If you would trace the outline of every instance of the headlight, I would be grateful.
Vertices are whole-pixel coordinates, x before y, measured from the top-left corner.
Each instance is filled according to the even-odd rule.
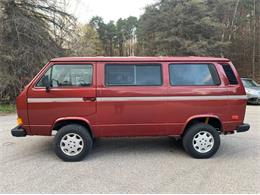
[[[250,89],[246,89],[246,93],[248,93],[252,94],[253,92],[254,91]]]
[[[257,91],[253,89],[246,89],[246,93],[250,94],[251,95],[259,95],[260,93],[260,92]]]

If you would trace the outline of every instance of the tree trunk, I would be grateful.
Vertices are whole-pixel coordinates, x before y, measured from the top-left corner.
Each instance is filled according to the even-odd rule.
[[[254,16],[253,19],[254,17],[253,28],[253,45],[252,60],[252,78],[255,79],[255,68],[256,52],[256,0],[254,0],[254,9],[253,7],[254,11],[253,9]]]

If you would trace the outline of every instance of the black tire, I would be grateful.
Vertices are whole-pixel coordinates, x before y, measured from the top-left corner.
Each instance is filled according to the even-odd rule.
[[[64,126],[60,129],[59,130],[55,136],[54,141],[54,150],[57,156],[61,159],[65,161],[79,161],[85,158],[90,152],[92,148],[93,142],[93,140],[88,130],[83,126],[76,124],[72,124]],[[66,136],[69,137],[77,137],[82,148],[78,149],[81,151],[76,151],[79,154],[72,155],[74,154],[70,155],[65,153],[65,152],[70,153],[64,149],[61,148],[63,143],[60,142],[66,138]],[[71,147],[73,143],[68,143],[68,145],[66,145],[66,147],[70,147],[70,145],[69,144],[72,144]],[[75,153],[75,151],[74,150],[73,153]]]
[[[187,153],[191,155],[192,157],[197,158],[209,158],[215,154],[219,148],[220,144],[220,138],[219,133],[215,128],[210,125],[202,123],[198,123],[198,124],[193,125],[188,129],[183,138],[183,146]],[[203,145],[204,144],[204,140],[200,140],[205,138],[198,139],[199,136],[203,136],[203,135],[207,136],[207,140],[211,140],[211,145],[213,145],[208,147],[208,148]],[[209,145],[206,143],[210,143],[205,140],[205,145]],[[196,138],[201,141],[195,141]],[[205,151],[200,152],[201,150],[202,149]],[[212,137],[213,139],[213,144],[212,141]],[[196,143],[197,144],[199,145],[197,147]]]

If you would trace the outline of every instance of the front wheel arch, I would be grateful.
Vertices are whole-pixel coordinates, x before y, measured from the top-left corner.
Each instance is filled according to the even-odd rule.
[[[91,151],[93,144],[93,139],[90,134],[85,127],[77,124],[68,124],[70,125],[63,126],[57,133],[54,138],[53,144],[54,150],[57,156],[61,159],[65,161],[79,161],[84,159]]]
[[[90,134],[92,138],[95,138],[95,135],[92,130],[91,126],[89,122],[83,119],[79,118],[68,118],[64,119],[60,119],[56,120],[52,128],[52,132],[54,131],[55,133],[61,129],[63,127],[70,124],[77,124],[82,126],[85,127]]]

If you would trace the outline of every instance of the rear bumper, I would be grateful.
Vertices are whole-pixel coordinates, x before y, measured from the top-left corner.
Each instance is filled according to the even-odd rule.
[[[25,137],[27,135],[26,130],[21,127],[22,126],[18,126],[14,128],[11,130],[11,132],[12,136],[19,137]]]
[[[250,129],[250,125],[248,124],[241,124],[243,125],[239,125],[237,128],[236,132],[240,133],[241,132],[245,132],[249,130]]]

